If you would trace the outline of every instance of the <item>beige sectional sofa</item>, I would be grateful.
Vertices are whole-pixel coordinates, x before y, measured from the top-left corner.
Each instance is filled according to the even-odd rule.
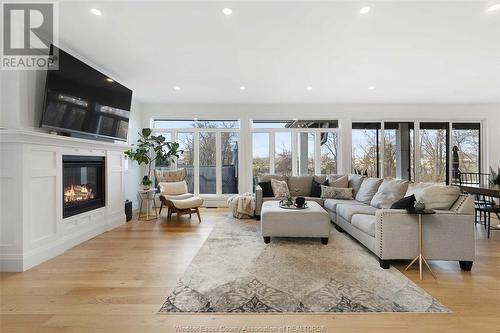
[[[470,270],[475,257],[474,214],[473,198],[460,192],[457,187],[425,183],[414,184],[405,181],[373,178],[349,174],[349,187],[353,188],[354,199],[348,200],[315,198],[309,197],[313,176],[287,177],[270,175],[263,178],[259,181],[267,181],[272,178],[286,180],[292,196],[304,196],[308,200],[318,202],[329,214],[338,231],[345,231],[371,251],[379,258],[380,267],[389,268],[388,260],[413,259],[418,253],[418,216],[401,209],[390,209],[392,203],[413,193],[417,199],[425,202],[427,208],[435,210],[437,214],[425,216],[423,226],[423,246],[425,258],[437,260],[457,260],[463,270]],[[256,188],[256,214],[259,215],[263,202],[281,198],[263,197],[261,187]],[[314,176],[320,182],[325,180],[327,176]]]

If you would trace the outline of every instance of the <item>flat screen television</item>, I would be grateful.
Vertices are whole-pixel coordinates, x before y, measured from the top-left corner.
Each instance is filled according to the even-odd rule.
[[[58,63],[58,70],[47,70],[44,103],[40,125],[42,127],[65,133],[78,133],[95,137],[126,141],[127,137],[132,94],[131,90],[64,51],[52,45],[51,54],[56,56],[54,61]]]

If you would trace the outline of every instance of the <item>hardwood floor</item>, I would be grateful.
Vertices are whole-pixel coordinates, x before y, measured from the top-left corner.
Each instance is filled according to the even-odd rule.
[[[446,314],[369,313],[355,314],[322,314],[210,315],[177,315],[157,314],[158,309],[201,246],[213,227],[218,215],[227,211],[221,209],[204,209],[201,213],[203,221],[200,225],[196,218],[183,217],[180,222],[167,220],[143,222],[133,221],[84,243],[51,260],[23,273],[3,273],[0,277],[1,287],[0,292],[1,300],[0,329],[1,333],[16,332],[89,332],[124,333],[175,332],[177,326],[236,327],[256,327],[294,325],[319,325],[331,332],[500,332],[500,231],[494,232],[489,240],[481,227],[477,226],[477,257],[472,272],[462,272],[456,262],[432,262],[432,266],[438,277],[437,281],[427,272],[423,281],[419,281],[417,269],[404,273],[413,281],[437,298],[454,312]],[[396,265],[401,271],[408,262],[401,262]]]

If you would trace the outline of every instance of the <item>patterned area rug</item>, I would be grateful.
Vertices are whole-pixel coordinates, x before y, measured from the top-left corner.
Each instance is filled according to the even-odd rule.
[[[224,313],[241,312],[258,313],[281,312],[448,312],[448,310],[435,299],[413,283],[395,268],[384,270],[380,268],[376,257],[365,248],[345,234],[338,232],[332,227],[329,245],[323,245],[317,239],[303,239],[273,238],[271,244],[264,244],[259,232],[260,226],[257,220],[237,220],[228,214],[221,218],[171,294],[160,309],[160,313],[179,312],[215,312]]]

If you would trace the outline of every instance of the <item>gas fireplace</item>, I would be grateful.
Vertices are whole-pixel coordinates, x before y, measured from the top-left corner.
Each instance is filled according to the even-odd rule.
[[[98,156],[87,156],[63,155],[63,218],[69,217],[78,214],[105,206],[105,180],[104,176],[105,158]]]

